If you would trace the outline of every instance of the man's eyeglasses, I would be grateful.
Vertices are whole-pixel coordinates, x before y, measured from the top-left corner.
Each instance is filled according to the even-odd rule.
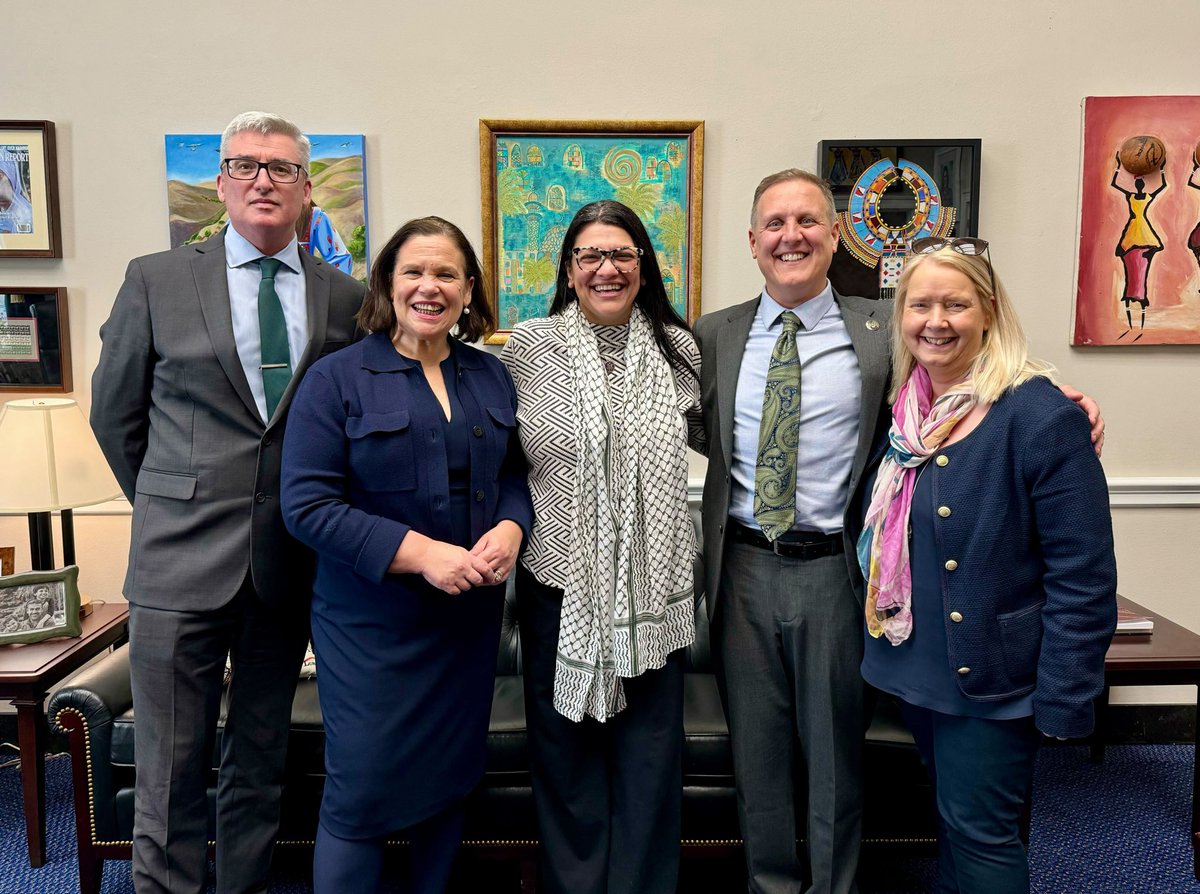
[[[274,161],[262,162],[248,158],[234,157],[223,159],[222,163],[229,177],[239,180],[252,180],[256,179],[260,170],[265,169],[271,181],[281,184],[288,184],[297,182],[304,171],[303,167],[299,164],[282,161]]]
[[[618,272],[625,273],[633,272],[639,265],[643,250],[635,247],[624,247],[606,250],[592,247],[576,247],[570,250],[580,270],[590,272],[598,270],[607,258]]]
[[[985,240],[972,237],[949,237],[929,236],[913,240],[909,246],[909,253],[917,255],[934,253],[944,248],[948,248],[959,254],[975,257],[983,257],[987,265],[993,300],[996,294],[996,287],[989,249],[989,243]]]

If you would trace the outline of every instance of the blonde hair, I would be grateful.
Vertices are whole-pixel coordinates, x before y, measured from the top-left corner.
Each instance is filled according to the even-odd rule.
[[[906,264],[897,288],[892,318],[892,380],[889,401],[894,402],[917,362],[903,339],[902,322],[907,292],[913,275],[921,266],[932,263],[948,267],[967,276],[980,302],[986,326],[979,355],[974,359],[969,374],[973,380],[976,397],[982,403],[993,403],[1005,392],[1039,375],[1054,381],[1056,370],[1051,364],[1029,357],[1027,339],[1019,319],[998,276],[994,276],[996,294],[992,295],[992,279],[989,275],[989,262],[982,256],[968,256],[946,247],[932,253],[912,256]]]

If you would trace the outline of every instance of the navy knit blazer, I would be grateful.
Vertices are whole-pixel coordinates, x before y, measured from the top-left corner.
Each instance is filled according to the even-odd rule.
[[[1076,738],[1090,733],[1094,722],[1093,701],[1102,691],[1104,659],[1116,622],[1116,571],[1107,484],[1100,463],[1091,446],[1087,417],[1048,380],[1037,377],[1002,396],[968,438],[973,447],[952,460],[939,454],[929,460],[923,474],[931,477],[935,505],[939,508],[935,529],[949,658],[961,691],[969,700],[1009,700],[1032,691],[1035,725],[1046,735]]]

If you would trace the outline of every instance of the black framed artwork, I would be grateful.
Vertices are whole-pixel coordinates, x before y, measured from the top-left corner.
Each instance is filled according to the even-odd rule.
[[[928,140],[876,140],[824,140],[819,143],[820,173],[831,184],[838,212],[841,241],[828,276],[838,292],[874,298],[891,298],[902,265],[908,242],[926,235],[976,236],[978,225],[981,139]]]

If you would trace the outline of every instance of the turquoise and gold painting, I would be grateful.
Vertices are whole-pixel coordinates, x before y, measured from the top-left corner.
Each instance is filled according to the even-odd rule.
[[[554,290],[563,236],[574,214],[587,203],[602,199],[621,201],[640,216],[654,245],[667,290],[677,311],[691,322],[699,315],[703,148],[703,121],[516,121],[484,119],[480,123],[481,169],[484,267],[499,329],[491,343],[502,343],[519,321],[546,315]]]

